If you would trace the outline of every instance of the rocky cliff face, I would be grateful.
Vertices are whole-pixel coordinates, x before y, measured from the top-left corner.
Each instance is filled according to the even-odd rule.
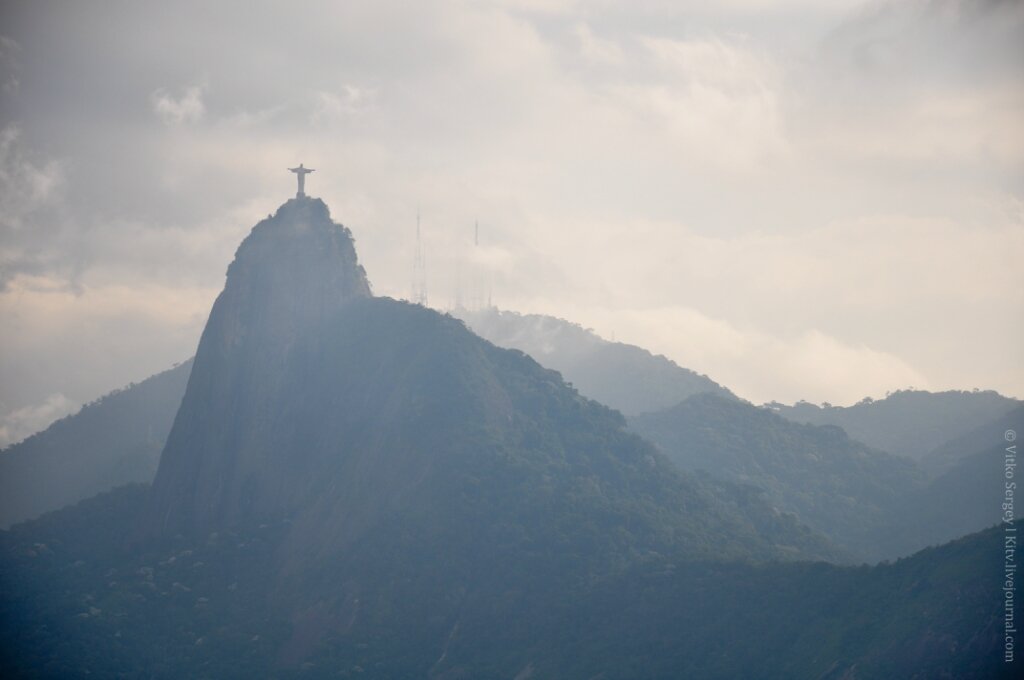
[[[332,221],[327,207],[321,200],[305,197],[289,200],[272,216],[256,225],[239,248],[228,270],[225,288],[215,302],[203,334],[181,408],[171,430],[153,486],[152,516],[147,523],[147,533],[203,531],[249,515],[276,515],[297,504],[301,490],[283,483],[301,452],[293,451],[280,427],[282,412],[293,405],[298,386],[289,370],[297,345],[307,347],[322,337],[322,326],[354,300],[370,298],[370,288],[363,268],[359,265],[350,231]]]

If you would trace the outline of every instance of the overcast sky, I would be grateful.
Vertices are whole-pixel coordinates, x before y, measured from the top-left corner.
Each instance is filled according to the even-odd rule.
[[[900,388],[987,388],[1024,396],[1024,2],[756,0],[629,2],[555,0],[271,3],[245,2],[3,2],[0,36],[0,444],[17,439],[106,392],[190,357],[235,249],[254,224],[294,193],[294,177],[284,170],[301,162],[318,170],[306,183],[356,235],[357,247],[377,294],[409,297],[417,207],[422,215],[431,305],[445,310],[454,300],[457,264],[488,279],[493,301],[501,308],[554,314],[666,355],[756,402],[806,400],[845,404]],[[480,246],[472,247],[474,220],[480,222]]]

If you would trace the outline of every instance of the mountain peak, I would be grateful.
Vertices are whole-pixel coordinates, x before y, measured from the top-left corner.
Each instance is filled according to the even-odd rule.
[[[332,220],[328,206],[320,199],[303,196],[290,199],[280,206],[275,214],[257,224],[240,246],[229,268],[225,294],[238,285],[270,285],[297,296],[324,293],[331,297],[343,298],[371,296],[370,286],[364,269],[359,265],[351,230]],[[244,281],[255,276],[261,279],[256,281]]]
[[[162,507],[158,524],[167,527],[204,526],[218,516],[243,514],[250,503],[274,505],[279,499],[268,493],[252,501],[252,480],[280,473],[288,461],[277,459],[270,465],[273,445],[264,429],[274,422],[272,411],[279,407],[283,386],[293,372],[296,349],[330,344],[323,334],[325,324],[339,317],[351,303],[373,297],[365,271],[358,261],[351,230],[332,220],[327,205],[320,199],[298,196],[285,202],[275,213],[257,224],[239,247],[227,273],[225,287],[215,301],[199,345],[185,395],[169,437],[154,484],[155,507]]]
[[[257,224],[239,247],[228,269],[225,287],[213,306],[197,357],[201,362],[203,347],[208,335],[230,345],[248,341],[262,346],[269,358],[281,355],[284,348],[300,335],[310,332],[323,319],[333,315],[352,299],[370,297],[372,293],[365,271],[359,263],[351,230],[331,219],[327,205],[320,199],[302,196],[288,200],[271,216]]]

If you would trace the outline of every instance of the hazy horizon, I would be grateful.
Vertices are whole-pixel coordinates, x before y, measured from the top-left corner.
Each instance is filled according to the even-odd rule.
[[[455,299],[457,270],[486,272],[494,305],[504,310],[552,314],[664,355],[755,402],[804,400],[848,404],[898,389],[988,389],[1024,397],[1024,281],[1018,259],[1024,247],[1024,5],[1014,3],[733,0],[710,10],[701,3],[496,1],[352,6],[312,2],[287,11],[269,3],[153,4],[7,3],[0,38],[0,305],[5,329],[0,346],[0,445],[15,441],[96,397],[191,357],[234,250],[252,226],[294,193],[293,165],[317,168],[306,184],[352,232],[376,294],[409,297],[417,210],[421,214],[431,307],[446,309]],[[480,223],[480,246],[473,247],[474,222]]]

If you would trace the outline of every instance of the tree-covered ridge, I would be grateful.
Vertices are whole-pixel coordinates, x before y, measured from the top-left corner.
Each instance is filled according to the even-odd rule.
[[[259,500],[202,527],[206,533],[248,519],[263,521],[290,520],[289,537],[297,554],[329,557],[404,514],[425,533],[471,521],[502,540],[551,542],[546,549],[614,561],[622,555],[650,551],[756,558],[831,557],[835,551],[792,519],[773,512],[756,494],[678,473],[651,445],[626,430],[622,415],[582,396],[524,353],[498,348],[470,333],[460,321],[420,307],[383,298],[352,300],[338,316],[320,326],[319,332],[293,341],[281,373],[261,377],[257,369],[249,379],[273,382],[275,411],[257,411],[261,420],[253,426],[237,411],[211,413],[220,441],[244,440],[250,427],[260,427],[260,481],[246,484],[274,484]],[[181,445],[189,455],[203,447],[194,434],[184,433]],[[245,408],[242,396],[215,402],[214,408]],[[164,497],[155,494],[152,516],[163,517]],[[477,540],[477,530],[454,534],[452,541]],[[171,495],[166,497],[175,507],[194,502]],[[506,537],[497,528],[506,525],[519,527]]]
[[[542,542],[532,550],[469,550],[452,536],[481,529],[471,517],[446,528],[407,515],[362,540],[324,570],[301,580],[282,580],[278,571],[287,542],[288,523],[240,526],[193,542],[179,537],[137,551],[123,539],[145,501],[146,487],[126,487],[0,534],[0,672],[6,677],[52,677],[385,678],[389,677],[556,678],[774,678],[1013,677],[1017,666],[1004,664],[1001,650],[1003,537],[1000,529],[987,531],[888,565],[857,568],[805,563],[752,563],[680,559],[671,555],[645,555],[599,578],[581,569],[578,554],[547,553]],[[511,537],[517,526],[501,529]]]
[[[1002,645],[1002,599],[1003,530],[992,529],[890,564],[859,568],[817,564],[771,564],[759,565],[684,563],[656,568],[650,564],[616,580],[601,584],[562,622],[579,617],[604,624],[557,640],[558,651],[551,650],[561,664],[552,677],[593,677],[608,668],[615,668],[607,677],[792,678],[1018,678],[1019,663],[1004,664]]]
[[[1008,447],[1016,453],[1016,438],[1024,429],[1024,408],[1016,408],[1005,416],[943,446],[921,460],[921,464],[932,478],[927,486],[912,498],[906,513],[906,533],[919,541],[919,545],[934,544],[997,522],[1002,514],[1002,502],[1006,495],[1006,483],[1015,481],[1006,477],[1006,456]],[[1016,503],[1013,511],[1018,518],[1024,515],[1024,504]]]
[[[969,459],[985,452],[990,452],[994,449],[1001,449],[1006,441],[1006,433],[1011,430],[1017,434],[1024,432],[1024,405],[1018,405],[1003,415],[941,445],[922,458],[921,462],[930,476],[936,477],[958,467]]]
[[[839,426],[855,439],[875,448],[916,459],[920,459],[938,447],[1002,416],[1021,404],[1018,400],[1005,397],[993,391],[959,391],[931,392],[916,390],[899,390],[880,400],[867,398],[852,406],[838,407],[825,404],[820,406],[804,402],[789,406],[775,402],[767,405],[787,419],[810,424]]]
[[[156,470],[160,454],[181,400],[192,364],[191,359],[168,370],[109,394],[84,406],[81,410],[54,423],[45,430],[0,451],[0,528],[65,506],[126,483],[151,481]]]
[[[629,415],[666,408],[694,394],[708,392],[732,397],[731,392],[706,376],[682,367],[669,359],[633,345],[605,340],[592,331],[572,322],[546,315],[525,314],[489,308],[475,311],[460,309],[453,312],[476,333],[499,346],[524,351],[545,366],[556,370],[585,395]]]
[[[837,427],[804,425],[785,420],[767,409],[711,395],[697,395],[668,410],[630,418],[630,427],[653,442],[683,470],[704,470],[722,479],[752,485],[765,491],[767,501],[785,511],[792,512],[813,528],[820,531],[861,559],[873,560],[909,553],[910,549],[893,551],[890,535],[907,505],[908,497],[924,486],[924,476],[912,461],[873,449],[851,439]]]

